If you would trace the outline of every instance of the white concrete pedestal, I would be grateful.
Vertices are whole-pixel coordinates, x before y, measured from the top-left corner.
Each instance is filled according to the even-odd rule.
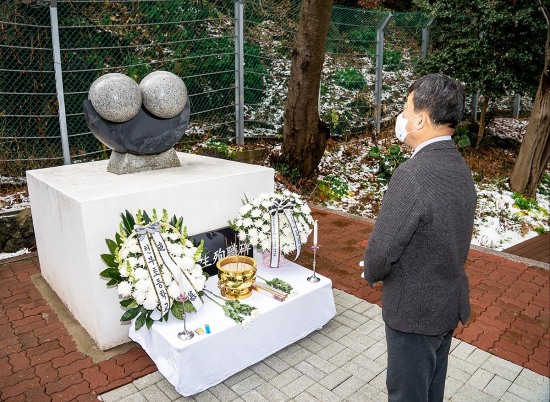
[[[42,276],[63,301],[75,317],[103,351],[128,341],[128,324],[121,324],[120,318],[124,311],[119,305],[116,289],[106,287],[106,280],[98,276],[106,267],[99,255],[109,252],[104,239],[113,239],[119,227],[120,213],[127,210],[135,214],[138,208],[150,212],[154,207],[160,215],[164,207],[170,215],[182,216],[189,235],[205,232],[227,226],[228,220],[236,217],[245,195],[251,199],[264,192],[272,192],[274,188],[274,171],[269,168],[190,154],[178,153],[182,167],[119,175],[107,172],[108,160],[27,171],[27,176],[31,207]]]

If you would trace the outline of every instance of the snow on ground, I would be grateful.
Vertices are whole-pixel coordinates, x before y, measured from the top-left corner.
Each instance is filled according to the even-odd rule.
[[[5,259],[6,259],[22,255],[30,253],[30,251],[26,248],[23,249],[18,251],[14,253],[0,253],[0,260]]]

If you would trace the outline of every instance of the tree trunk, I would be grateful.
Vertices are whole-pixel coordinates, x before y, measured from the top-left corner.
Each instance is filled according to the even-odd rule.
[[[479,127],[477,137],[476,146],[476,150],[478,150],[485,131],[485,123],[488,106],[488,98],[484,96],[481,108],[480,119]]]
[[[300,20],[293,54],[291,72],[284,118],[283,155],[290,168],[297,168],[301,177],[308,177],[315,171],[321,159],[325,149],[326,141],[329,137],[329,126],[319,119],[318,101],[321,75],[325,52],[325,44],[332,11],[333,0],[303,0],[301,5]]]
[[[550,146],[549,142],[550,132],[550,25],[548,9],[541,5],[548,24],[548,28],[545,51],[545,60],[543,70],[528,125],[510,180],[510,186],[513,191],[532,196],[534,196],[543,174],[550,160]]]

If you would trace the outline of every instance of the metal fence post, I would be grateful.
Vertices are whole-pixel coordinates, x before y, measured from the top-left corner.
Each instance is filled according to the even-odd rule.
[[[517,119],[519,118],[521,103],[521,95],[517,93],[516,93],[514,97],[513,112],[513,116],[516,120]]]
[[[58,102],[58,108],[61,139],[62,150],[63,154],[64,164],[71,164],[70,155],[68,137],[63,85],[60,48],[59,31],[58,23],[57,0],[50,0],[50,7],[51,30],[55,77],[56,81],[56,90]]]
[[[376,65],[375,99],[376,107],[376,133],[380,134],[381,110],[382,86],[383,64],[384,42],[384,31],[387,25],[392,18],[392,14],[388,13],[381,24],[377,31]]]
[[[422,58],[426,58],[428,53],[429,33],[429,28],[432,23],[433,23],[434,19],[432,18],[427,22],[426,26],[422,28]]]
[[[477,121],[478,108],[479,98],[479,93],[477,93],[472,96],[472,119],[474,122]]]
[[[235,0],[235,71],[235,90],[236,124],[236,143],[240,145],[244,144],[244,26],[244,0]]]

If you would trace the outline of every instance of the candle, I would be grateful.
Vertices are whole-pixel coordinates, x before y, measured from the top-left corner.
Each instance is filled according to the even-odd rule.
[[[314,222],[314,228],[313,241],[313,245],[316,246],[317,246],[318,242],[318,224],[316,219]]]

